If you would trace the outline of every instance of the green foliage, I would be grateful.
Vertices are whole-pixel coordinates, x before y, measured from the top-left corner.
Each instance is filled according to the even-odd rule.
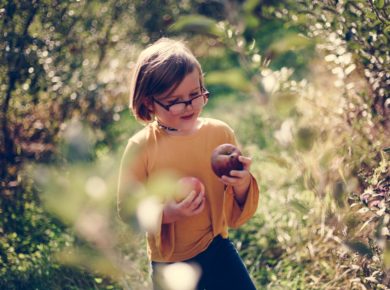
[[[95,283],[93,282],[94,276],[79,267],[68,267],[63,265],[53,257],[54,254],[73,243],[74,239],[72,234],[59,220],[45,212],[40,205],[34,198],[36,195],[36,189],[31,187],[31,179],[28,175],[23,177],[24,182],[19,186],[17,191],[14,191],[14,195],[7,198],[3,196],[0,202],[2,218],[0,222],[0,226],[2,233],[0,240],[0,288],[5,289],[31,289],[31,287],[39,289],[65,289],[60,285],[66,285],[67,289],[73,289],[92,288]]]
[[[251,263],[251,258],[262,255],[264,250],[255,242],[275,235],[271,229],[269,235],[261,230],[265,225],[272,224],[280,231],[279,236],[288,235],[293,227],[284,227],[287,223],[277,219],[272,212],[254,218],[254,226],[260,219],[262,228],[255,231],[248,225],[234,234],[239,244],[243,240],[248,243],[241,250],[254,276],[261,271],[262,275],[256,277],[259,287],[302,289],[370,287],[384,289],[389,280],[388,268],[386,264],[389,225],[388,210],[388,182],[387,155],[381,155],[382,149],[386,146],[387,130],[386,106],[379,105],[385,100],[377,93],[388,91],[388,86],[378,78],[372,78],[377,72],[384,76],[387,70],[382,64],[377,66],[364,64],[364,59],[371,57],[373,51],[366,53],[364,58],[359,56],[366,45],[364,41],[359,41],[361,46],[352,47],[343,40],[343,32],[333,30],[340,20],[334,11],[325,3],[312,6],[308,5],[312,12],[305,16],[306,8],[286,3],[274,10],[281,15],[289,15],[293,25],[305,22],[308,28],[307,37],[316,37],[330,68],[337,77],[331,78],[329,74],[313,67],[310,87],[298,85],[293,81],[286,81],[268,96],[271,104],[266,110],[249,111],[241,104],[240,117],[242,125],[229,115],[226,120],[239,129],[238,133],[251,143],[253,136],[261,136],[266,128],[271,128],[279,144],[268,144],[267,151],[282,151],[282,157],[276,158],[250,146],[246,149],[253,154],[255,163],[263,162],[253,171],[263,177],[268,172],[263,184],[274,184],[273,197],[288,186],[290,194],[282,194],[288,200],[290,195],[295,196],[287,204],[304,217],[303,221],[291,216],[288,223],[304,223],[312,232],[301,232],[302,240],[296,242],[292,238],[287,246],[276,239],[276,244],[284,254],[275,267],[260,267]],[[300,199],[302,188],[314,192],[321,204],[307,206]],[[353,73],[361,60],[366,68],[366,74]],[[286,169],[282,174],[274,167],[270,170],[264,166],[270,162]],[[382,44],[378,42],[379,53],[383,59],[388,59],[388,49],[381,50]],[[350,2],[345,7],[341,4],[336,8],[348,17]],[[369,85],[376,84],[370,93],[361,83],[367,76]],[[365,30],[357,33],[355,41],[373,32]],[[314,80],[321,80],[321,73],[325,76],[328,84],[326,88]],[[341,88],[341,94],[329,90],[329,83]],[[227,106],[221,101],[222,110],[234,111],[234,105]],[[263,212],[265,207],[270,207],[273,203],[266,200],[259,210]],[[380,19],[383,12],[376,11],[369,22],[375,17]],[[257,131],[252,132],[251,125],[259,123]],[[309,254],[300,246],[304,244],[309,245]],[[340,25],[350,25],[349,18]],[[323,10],[329,10],[330,14],[323,16]],[[373,190],[372,182],[381,189]],[[283,182],[282,175],[291,176]],[[299,178],[291,172],[299,173],[303,178]],[[256,26],[259,22],[252,22],[250,26]],[[269,187],[264,194],[268,197]],[[329,237],[335,242],[329,244]],[[333,38],[338,33],[340,37]],[[264,237],[257,234],[262,232]]]
[[[0,211],[2,217],[0,221],[1,243],[0,258],[0,288],[13,289],[33,288],[42,289],[57,289],[69,284],[69,289],[82,289],[108,286],[110,282],[98,283],[94,281],[95,273],[78,266],[66,267],[54,258],[53,254],[76,242],[74,233],[62,221],[50,214],[42,207],[41,190],[31,177],[31,172],[25,173],[29,161],[63,163],[94,159],[98,153],[97,149],[102,143],[107,148],[116,146],[115,139],[106,139],[104,128],[112,123],[124,109],[122,93],[126,84],[109,83],[119,68],[109,61],[109,56],[115,49],[115,45],[133,28],[119,29],[127,15],[128,3],[92,1],[4,1],[1,10],[1,36],[0,47],[3,52],[0,62],[0,91],[2,95],[0,119]],[[76,142],[72,144],[60,141],[68,138],[74,120],[82,120],[89,124],[95,139],[90,147]],[[103,69],[107,65],[111,71],[111,76]]]
[[[183,16],[179,18],[171,27],[170,25],[170,30],[173,32],[181,31],[198,33],[211,35],[212,36],[222,36],[223,32],[218,26],[216,21],[207,17],[200,15],[189,15],[187,16]]]

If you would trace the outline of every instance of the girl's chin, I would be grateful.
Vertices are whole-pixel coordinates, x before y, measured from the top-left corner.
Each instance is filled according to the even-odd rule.
[[[198,122],[197,121],[198,118],[197,118],[199,114],[193,113],[194,114],[190,114],[182,116],[179,117],[179,120],[176,120],[176,121],[169,124],[169,122],[160,122],[166,126],[178,129],[180,131],[191,131],[195,128],[196,128]]]

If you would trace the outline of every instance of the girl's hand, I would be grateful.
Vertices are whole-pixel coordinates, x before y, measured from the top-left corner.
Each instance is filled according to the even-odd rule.
[[[197,193],[196,191],[192,191],[185,199],[178,203],[174,201],[170,201],[165,204],[163,211],[163,216],[162,223],[164,224],[171,223],[180,219],[187,217],[196,215],[200,213],[204,209],[205,203],[205,193],[201,192]]]
[[[239,160],[243,165],[243,170],[232,170],[230,173],[231,177],[223,175],[220,179],[223,183],[227,185],[232,185],[236,199],[241,206],[245,202],[247,193],[249,189],[250,181],[251,183],[250,167],[252,160],[251,158],[243,156],[239,156]]]

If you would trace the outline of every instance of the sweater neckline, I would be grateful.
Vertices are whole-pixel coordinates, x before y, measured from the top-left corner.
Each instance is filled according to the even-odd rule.
[[[204,118],[200,117],[198,118],[199,122],[199,128],[194,132],[189,134],[183,135],[173,135],[168,133],[166,129],[164,129],[155,119],[152,123],[153,128],[163,135],[169,137],[171,137],[177,139],[191,139],[195,137],[201,132],[204,127]]]

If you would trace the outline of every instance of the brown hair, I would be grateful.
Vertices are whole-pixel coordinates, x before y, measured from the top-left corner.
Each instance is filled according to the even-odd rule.
[[[168,94],[176,89],[176,87],[180,84],[187,74],[191,73],[196,68],[199,72],[200,86],[203,87],[203,75],[200,64],[188,48],[180,41],[164,38],[162,38],[143,50],[139,56],[136,65],[131,83],[130,100],[130,107],[137,119],[143,121],[152,121],[152,112],[148,109],[147,104],[151,104],[155,96],[160,95],[164,93]]]

